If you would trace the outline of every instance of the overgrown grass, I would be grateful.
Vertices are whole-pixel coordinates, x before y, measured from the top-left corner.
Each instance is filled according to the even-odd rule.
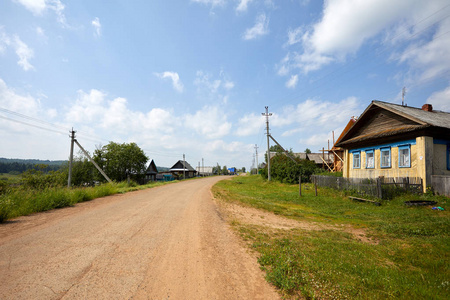
[[[448,211],[437,211],[427,207],[407,207],[403,202],[419,198],[409,195],[382,202],[382,206],[350,201],[343,192],[327,189],[319,189],[317,198],[312,185],[305,185],[300,198],[298,194],[298,185],[289,185],[264,181],[258,176],[248,176],[220,182],[213,187],[214,194],[225,201],[238,201],[246,205],[267,210],[294,219],[321,223],[329,226],[330,230],[268,230],[267,228],[233,222],[234,226],[256,251],[260,252],[259,263],[266,272],[267,280],[275,285],[288,297],[304,297],[308,299],[382,299],[390,298],[411,299],[447,299],[450,291],[450,237],[450,221]],[[342,225],[365,229],[374,244],[355,239],[352,234],[336,229]],[[433,197],[438,206],[447,208],[450,200],[444,197]],[[430,201],[430,196],[421,196]]]
[[[20,216],[27,215],[38,212],[75,205],[77,203],[114,194],[121,193],[149,188],[167,184],[167,182],[156,182],[140,186],[133,182],[123,182],[119,183],[105,184],[93,187],[80,188],[80,187],[71,189],[59,187],[40,189],[23,188],[23,187],[10,188],[0,196],[0,222]]]

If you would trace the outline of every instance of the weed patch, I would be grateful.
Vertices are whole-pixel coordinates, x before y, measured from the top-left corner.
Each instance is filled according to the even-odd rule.
[[[434,211],[429,207],[406,207],[404,202],[415,196],[397,197],[390,201],[383,201],[381,206],[376,206],[366,203],[353,202],[346,197],[345,193],[328,189],[319,189],[319,197],[315,196],[312,186],[304,185],[302,197],[298,197],[298,186],[264,181],[258,176],[239,177],[240,185],[228,180],[220,182],[213,187],[213,194],[223,201],[240,203],[244,205],[266,210],[302,223],[309,222],[319,223],[324,230],[305,230],[300,227],[288,230],[273,229],[269,232],[266,227],[239,221],[232,224],[244,239],[259,255],[258,261],[265,272],[267,280],[279,289],[286,297],[300,297],[308,299],[445,299],[450,291],[449,281],[450,225],[448,213],[448,197],[431,197],[447,211]],[[367,232],[377,243],[360,242],[350,231],[336,229],[349,227]]]

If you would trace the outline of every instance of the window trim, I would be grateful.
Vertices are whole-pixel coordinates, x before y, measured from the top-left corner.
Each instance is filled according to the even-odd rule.
[[[384,148],[380,148],[380,168],[386,169],[387,168],[391,168],[392,164],[391,147],[382,147]],[[383,161],[383,151],[387,151],[389,154],[389,165],[385,166],[382,165]]]
[[[356,151],[352,153],[353,155],[353,169],[361,169],[361,151]],[[359,166],[355,167],[355,154],[359,155],[358,156],[358,165]]]
[[[375,169],[375,153],[374,149],[370,149],[365,151],[366,155],[366,161],[365,168],[368,169]],[[372,154],[373,156],[373,163],[372,167],[368,167],[368,163],[367,154]]]
[[[398,167],[401,168],[410,168],[411,166],[411,146],[409,145],[400,145],[402,146],[398,146]],[[400,156],[400,151],[406,149],[408,149],[408,154],[409,158],[408,161],[408,165],[402,166],[400,165],[401,161]]]

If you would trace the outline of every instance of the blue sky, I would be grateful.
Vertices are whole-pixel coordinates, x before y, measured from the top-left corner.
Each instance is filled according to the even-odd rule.
[[[250,168],[257,144],[260,163],[266,150],[264,108],[269,105],[271,134],[286,148],[301,152],[308,148],[316,152],[332,143],[332,131],[337,137],[352,116],[359,116],[373,99],[401,104],[402,87],[406,87],[406,104],[417,107],[430,102],[436,110],[450,111],[450,4],[444,0],[338,0],[320,1],[294,0],[288,1],[252,0],[127,1],[0,0],[0,157],[17,158],[68,159],[70,144],[68,132],[72,127],[77,131],[78,141],[90,152],[109,141],[137,143],[158,166],[172,166],[184,153],[190,165],[197,166],[203,157],[205,165],[222,165]]]

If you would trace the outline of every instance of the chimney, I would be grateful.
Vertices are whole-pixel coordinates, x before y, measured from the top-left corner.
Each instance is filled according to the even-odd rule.
[[[422,110],[430,112],[432,112],[433,108],[431,104],[425,104],[422,106]]]

